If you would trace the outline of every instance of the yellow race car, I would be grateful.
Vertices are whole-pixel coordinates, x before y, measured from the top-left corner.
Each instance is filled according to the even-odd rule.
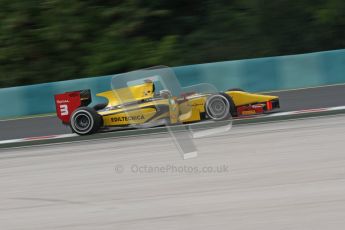
[[[216,93],[185,92],[178,95],[173,95],[169,90],[165,89],[156,92],[155,82],[147,78],[143,83],[131,86],[108,91],[96,95],[107,99],[107,103],[97,105],[93,107],[87,107],[91,102],[91,94],[90,90],[86,90],[71,92],[55,95],[55,100],[57,115],[62,122],[70,126],[73,132],[82,135],[88,135],[110,127],[146,127],[150,125],[156,126],[166,124],[170,125],[197,122],[205,120],[224,120],[232,117],[236,117],[260,114],[279,108],[279,98],[275,96],[248,93],[238,89],[234,89]]]

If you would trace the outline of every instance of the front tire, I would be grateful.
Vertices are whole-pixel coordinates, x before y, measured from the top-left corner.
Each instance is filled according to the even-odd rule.
[[[102,122],[102,118],[93,108],[85,107],[81,107],[76,110],[73,113],[70,119],[70,125],[73,132],[78,134],[79,135],[87,135],[92,134],[98,131],[101,126]]]
[[[205,106],[205,110],[208,117],[213,120],[224,120],[230,117],[231,117],[231,112],[230,114],[231,108],[230,103],[228,99],[228,98],[221,94],[216,94],[209,97],[208,96]]]
[[[236,117],[237,115],[237,111],[236,106],[232,98],[232,97],[225,93],[221,93],[219,94],[223,96],[229,101],[230,107],[230,112],[231,116]]]

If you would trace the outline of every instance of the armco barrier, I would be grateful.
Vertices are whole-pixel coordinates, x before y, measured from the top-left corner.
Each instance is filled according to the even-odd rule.
[[[340,50],[330,51],[296,55],[262,58],[245,60],[220,62],[177,67],[173,68],[182,86],[187,86],[203,82],[213,84],[221,91],[230,88],[242,88],[251,92],[274,90],[291,89],[341,83],[345,83],[345,49]],[[14,117],[54,112],[54,104],[53,95],[58,93],[83,89],[90,89],[94,94],[110,89],[110,82],[111,76],[97,77],[27,86],[0,89],[0,118]],[[93,97],[95,103],[99,102],[103,99]]]
[[[345,49],[340,50],[304,54],[274,57],[222,62],[194,65],[173,68],[183,85],[195,84],[201,82],[213,83],[219,90],[225,90],[229,88],[242,88],[246,90],[255,92],[272,90],[293,89],[307,87],[319,86],[329,84],[345,83]]]

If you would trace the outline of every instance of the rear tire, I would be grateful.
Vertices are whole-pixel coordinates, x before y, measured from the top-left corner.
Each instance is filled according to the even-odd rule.
[[[98,131],[102,124],[102,118],[93,108],[85,107],[80,107],[72,113],[72,115],[70,119],[70,126],[73,132],[78,134],[79,135],[87,135],[92,134]]]

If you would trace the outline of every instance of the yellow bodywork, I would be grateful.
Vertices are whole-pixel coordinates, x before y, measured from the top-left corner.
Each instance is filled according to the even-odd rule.
[[[185,100],[184,102],[179,104],[179,110],[181,115],[179,117],[180,122],[184,123],[191,122],[200,121],[201,119],[201,113],[205,112],[205,106],[207,98],[207,96],[205,95],[193,95],[191,96],[186,98],[186,102]]]
[[[183,123],[199,121],[201,120],[201,113],[205,113],[205,106],[208,95],[200,95],[196,94],[186,98],[188,100],[185,102],[180,104],[180,122],[184,122]],[[255,94],[239,91],[228,91],[224,92],[231,97],[236,107],[246,105],[257,103],[264,103],[271,100],[278,99],[278,97],[274,96]]]
[[[209,95],[205,94],[192,94],[186,97],[174,97],[169,99],[159,98],[155,98],[154,91],[154,86],[152,82],[145,82],[144,84],[118,89],[97,94],[97,96],[104,97],[108,100],[108,106],[103,110],[97,112],[103,117],[103,126],[126,126],[132,124],[142,124],[163,119],[168,119],[171,124],[193,122],[202,120],[201,114],[205,112],[205,107],[206,101]],[[224,92],[231,97],[236,107],[239,106],[270,101],[278,98],[279,97],[257,94],[253,94],[240,91],[229,91]]]
[[[155,101],[151,102],[148,102],[140,104],[136,104],[117,108],[98,112],[103,118],[103,122],[104,126],[125,126],[131,124],[142,124],[147,122],[154,117],[157,113],[157,108],[162,109],[165,105],[166,109],[162,112],[160,116],[155,117],[155,120],[165,118],[169,116],[169,110],[170,106],[168,100],[163,99]]]
[[[263,103],[271,100],[278,99],[278,97],[276,96],[263,95],[259,94],[254,94],[246,92],[240,91],[226,91],[228,92],[224,92],[231,97],[234,102],[235,106],[239,106],[251,104],[256,103]]]
[[[154,87],[153,82],[145,82],[145,83],[138,85],[118,89],[104,92],[96,95],[97,96],[106,98],[108,101],[108,106],[113,106],[132,101],[148,99],[148,98],[152,98],[154,94]]]

